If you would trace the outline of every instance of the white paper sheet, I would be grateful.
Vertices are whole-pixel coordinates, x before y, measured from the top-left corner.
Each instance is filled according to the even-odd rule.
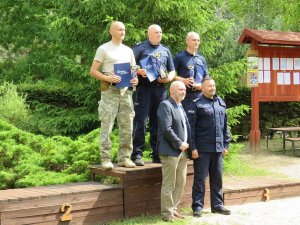
[[[263,63],[264,61],[264,70],[270,70],[270,58],[264,58]]]
[[[300,58],[294,58],[294,69],[296,70],[300,70]]]
[[[289,70],[293,70],[294,66],[293,68],[293,60],[294,62],[293,58],[287,58],[287,69]]]
[[[271,83],[271,72],[269,71],[264,71],[263,82],[264,83]]]
[[[284,84],[286,85],[290,85],[291,83],[291,77],[289,71],[288,73],[284,73]]]
[[[263,71],[259,71],[258,76],[258,83],[263,83],[264,82],[263,75]]]
[[[259,70],[263,70],[263,58],[259,58],[258,61],[258,68]]]
[[[300,73],[298,72],[294,72],[293,77],[294,84],[296,84],[296,85],[300,84]]]
[[[280,58],[280,70],[286,70],[287,68],[287,58]]]
[[[278,74],[277,72],[277,84],[279,85],[283,85],[284,84],[284,80],[283,73],[279,72]]]
[[[279,58],[273,58],[272,61],[273,66],[273,70],[279,70]]]

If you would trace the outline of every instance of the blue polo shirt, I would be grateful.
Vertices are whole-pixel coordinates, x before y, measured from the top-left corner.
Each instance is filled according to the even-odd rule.
[[[155,45],[153,45],[147,40],[136,45],[133,49],[134,54],[137,64],[140,65],[140,61],[145,58],[149,56],[153,58],[153,60],[157,60],[156,59],[155,55],[159,55],[160,59],[159,60],[164,69],[168,71],[169,72],[174,70],[175,69],[171,53],[169,49],[165,46],[161,44]],[[152,82],[150,82],[148,78],[143,78],[142,76],[138,76],[139,82],[138,86],[150,86],[148,87],[161,85],[156,79]],[[159,68],[156,67],[157,72],[159,75]]]
[[[185,50],[180,52],[175,55],[173,61],[174,61],[175,69],[177,73],[177,75],[184,78],[188,78],[192,76],[198,83],[201,83],[204,77],[208,75],[208,71],[207,64],[204,57],[198,52],[194,55],[189,53],[189,52]]]

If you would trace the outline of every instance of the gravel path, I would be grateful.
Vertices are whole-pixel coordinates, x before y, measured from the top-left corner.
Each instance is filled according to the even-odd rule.
[[[203,216],[200,218],[193,218],[185,224],[222,225],[295,225],[300,224],[300,196],[298,197],[291,198],[272,200],[265,202],[250,203],[246,204],[226,207],[231,210],[232,214],[228,216],[213,214],[208,209],[204,210]]]
[[[241,205],[225,206],[232,211],[232,214],[228,216],[212,214],[209,209],[204,209],[203,217],[199,218],[194,218],[189,215],[190,219],[186,224],[213,225],[295,225],[300,224],[300,196],[297,196],[289,198],[272,200],[265,202],[250,203]],[[258,167],[267,169],[272,172],[280,174],[289,179],[296,181],[300,180],[300,158],[280,155],[241,155],[246,160],[252,162]]]

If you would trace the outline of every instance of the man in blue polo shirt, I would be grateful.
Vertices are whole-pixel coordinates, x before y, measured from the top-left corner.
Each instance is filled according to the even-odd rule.
[[[187,113],[187,111],[192,101],[200,96],[201,90],[201,83],[204,77],[208,76],[208,70],[207,65],[205,59],[198,51],[200,43],[200,39],[198,33],[194,32],[189,32],[186,37],[186,42],[187,46],[186,50],[184,50],[175,55],[174,59],[173,59],[175,67],[176,72],[176,76],[174,80],[179,80],[183,82],[186,86],[187,90],[186,91],[186,98],[182,102],[183,107]]]
[[[145,68],[138,70],[138,75],[139,83],[134,98],[134,104],[135,116],[133,126],[133,151],[131,157],[137,166],[143,166],[144,164],[142,158],[145,140],[146,128],[147,122],[149,117],[150,143],[152,150],[152,160],[155,164],[160,162],[159,156],[156,149],[157,145],[157,132],[158,128],[157,115],[157,110],[160,103],[167,98],[167,91],[165,85],[174,79],[175,75],[175,70],[170,50],[165,46],[160,43],[162,36],[162,31],[160,25],[153,24],[148,27],[148,40],[136,45],[133,49],[134,54],[137,64],[141,65],[141,60],[146,59],[151,59],[153,63],[153,68],[158,77],[151,82],[150,81]]]

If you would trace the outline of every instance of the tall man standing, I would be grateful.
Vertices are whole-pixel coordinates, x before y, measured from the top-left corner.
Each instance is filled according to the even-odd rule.
[[[205,182],[209,173],[210,188],[211,208],[211,212],[227,215],[231,213],[228,209],[224,208],[223,203],[222,178],[223,157],[228,153],[230,139],[230,135],[227,124],[226,105],[224,101],[220,97],[216,96],[216,88],[214,80],[210,77],[205,77],[202,83],[202,92],[199,98],[193,101],[189,110],[188,115],[191,128],[192,138],[192,142],[191,146],[192,152],[192,157],[194,160],[194,179],[192,191],[192,202],[193,215],[196,217],[200,217],[204,206],[205,186]]]
[[[147,76],[147,72],[144,68],[138,71],[138,75],[139,83],[134,98],[134,105],[135,115],[133,129],[133,151],[131,157],[135,164],[142,167],[144,164],[142,158],[145,140],[147,122],[149,116],[150,139],[150,143],[152,150],[152,161],[155,163],[160,162],[160,160],[156,150],[157,142],[157,110],[160,103],[167,98],[167,91],[164,85],[174,79],[175,73],[174,66],[170,50],[165,46],[160,43],[162,36],[162,31],[159,25],[154,24],[149,26],[148,31],[148,40],[136,45],[133,49],[134,54],[137,64],[141,65],[140,61],[150,56],[158,65],[154,66],[154,69],[158,75],[157,79],[151,82],[150,81]]]
[[[121,81],[121,77],[114,74],[114,64],[125,63],[130,63],[132,67],[136,64],[132,50],[128,47],[121,43],[123,42],[125,35],[125,27],[123,23],[115,20],[110,27],[111,41],[104,44],[98,48],[90,70],[90,75],[94,78],[101,81],[102,90],[101,93],[101,99],[99,102],[99,119],[101,120],[100,143],[102,166],[105,169],[112,169],[113,167],[111,160],[110,152],[112,145],[110,138],[115,119],[118,118],[119,132],[119,141],[118,162],[118,166],[131,167],[135,167],[135,165],[130,159],[130,155],[132,151],[132,128],[134,113],[132,99],[132,91],[127,87],[119,89],[115,85]],[[138,82],[137,77],[130,80],[131,84],[135,86]],[[99,70],[101,67],[101,73]]]
[[[170,98],[164,101],[160,104],[157,112],[158,118],[158,152],[160,156],[162,165],[162,176],[161,199],[161,211],[163,218],[166,221],[183,218],[177,211],[177,207],[180,201],[186,181],[187,165],[187,155],[186,151],[188,150],[191,135],[189,123],[186,115],[182,107],[181,102],[184,98],[186,93],[186,88],[183,82],[179,81],[174,81],[170,87]]]
[[[175,55],[173,60],[174,62],[176,73],[176,77],[173,79],[182,81],[186,85],[187,91],[186,96],[182,103],[184,109],[185,109],[186,113],[192,101],[200,96],[201,90],[201,83],[204,77],[208,76],[208,70],[206,61],[204,57],[200,54],[198,50],[200,43],[200,38],[197,32],[189,32],[186,37],[186,42],[187,46],[186,50],[182,51]]]

